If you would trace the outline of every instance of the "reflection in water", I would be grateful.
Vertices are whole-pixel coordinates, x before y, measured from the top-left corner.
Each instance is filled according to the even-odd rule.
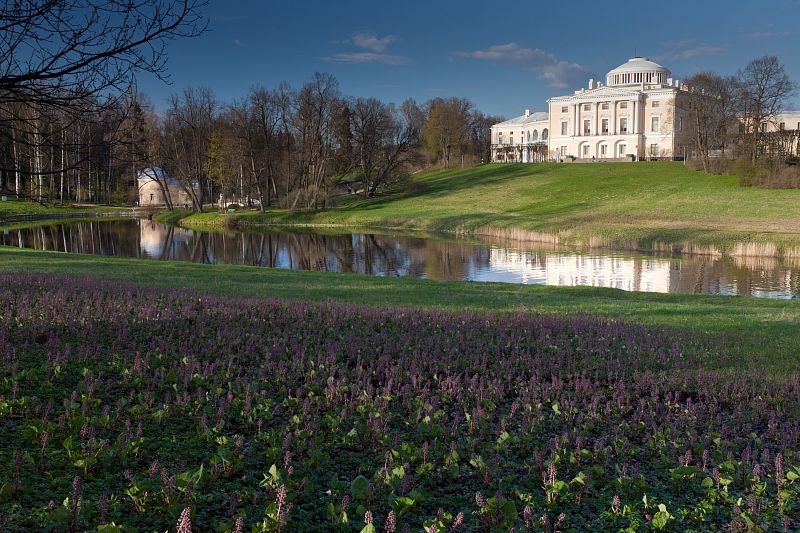
[[[478,245],[465,242],[367,234],[333,235],[287,232],[239,232],[217,233],[198,232],[145,220],[82,222],[6,231],[0,237],[0,244],[40,249],[127,257],[182,260],[203,263],[223,263],[333,272],[351,272],[383,276],[406,276],[445,280],[495,281],[565,286],[584,285],[615,288],[633,291],[755,295],[776,298],[800,297],[800,262],[767,258],[718,258],[702,256],[671,258],[611,253],[567,253],[555,251],[532,251],[494,245]]]

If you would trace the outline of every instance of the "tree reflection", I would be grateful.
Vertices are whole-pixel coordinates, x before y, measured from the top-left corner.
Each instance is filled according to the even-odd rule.
[[[800,296],[800,259],[687,256],[677,258],[613,254],[584,254],[550,250],[521,250],[496,244],[473,244],[462,241],[426,239],[404,236],[368,234],[329,235],[306,232],[199,232],[146,220],[123,220],[64,223],[2,232],[0,244],[35,249],[127,257],[260,266],[265,267],[357,273],[384,276],[406,276],[445,280],[507,281],[517,283],[544,283],[552,285],[593,285],[633,290],[706,294],[738,294],[783,297]]]

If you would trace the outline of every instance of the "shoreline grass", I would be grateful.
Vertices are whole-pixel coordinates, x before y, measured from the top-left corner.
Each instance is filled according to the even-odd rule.
[[[800,256],[800,190],[770,190],[739,187],[734,177],[710,175],[689,170],[680,163],[600,163],[589,165],[545,164],[495,164],[472,168],[430,172],[414,177],[419,192],[396,194],[374,199],[348,199],[329,210],[291,212],[272,209],[266,212],[242,211],[234,213],[203,212],[181,217],[180,224],[195,227],[282,225],[314,227],[373,228],[481,235],[537,243],[652,252],[659,251],[746,256]]]
[[[212,294],[281,298],[285,300],[324,301],[328,300],[375,306],[537,313],[562,315],[587,314],[637,322],[646,325],[665,326],[726,339],[726,345],[737,353],[738,366],[772,368],[778,373],[800,371],[800,302],[794,301],[728,296],[642,293],[591,287],[558,287],[476,282],[449,282],[403,278],[386,278],[363,275],[296,271],[232,265],[208,265],[183,262],[115,258],[0,247],[0,272],[38,272],[76,275],[131,282],[149,286],[199,289]]]

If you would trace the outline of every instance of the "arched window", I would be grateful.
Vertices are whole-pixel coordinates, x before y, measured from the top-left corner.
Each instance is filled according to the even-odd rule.
[[[534,130],[531,138],[533,142],[539,141],[538,140],[538,130]]]
[[[544,141],[548,139],[549,135],[548,129],[546,127],[542,132],[542,140]]]
[[[527,142],[530,143],[531,141],[531,134],[530,130],[528,131],[527,132]]]

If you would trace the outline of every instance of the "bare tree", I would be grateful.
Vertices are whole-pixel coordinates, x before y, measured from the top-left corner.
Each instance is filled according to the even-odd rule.
[[[487,162],[491,161],[491,125],[504,121],[504,117],[486,115],[480,111],[474,110],[470,116],[470,126],[469,139],[470,143],[469,152],[478,162]]]
[[[353,101],[351,117],[354,146],[354,154],[358,161],[357,166],[364,184],[364,194],[368,197],[374,196],[379,189],[402,177],[403,156],[409,149],[413,136],[413,127],[403,120],[402,116],[393,105],[383,103],[373,98],[360,98]]]
[[[333,152],[335,140],[334,115],[340,96],[337,80],[329,74],[318,73],[297,93],[294,126],[297,143],[295,154],[297,161],[297,193],[291,203],[291,209],[296,208],[303,201],[304,207],[317,207],[321,200],[324,206],[327,193],[327,181],[330,177],[330,157]]]
[[[790,96],[794,94],[797,88],[796,84],[787,75],[783,66],[775,55],[768,55],[753,60],[742,70],[737,75],[738,106],[745,129],[744,142],[745,151],[752,163],[756,162],[768,124],[774,123],[775,118],[783,109]]]
[[[165,142],[163,154],[168,172],[176,179],[180,181],[182,187],[191,199],[193,209],[200,211],[212,185],[209,178],[209,159],[212,130],[218,109],[217,103],[210,89],[206,88],[195,89],[187,87],[180,96],[172,96],[164,120]]]
[[[450,168],[452,155],[462,153],[469,137],[469,131],[471,104],[468,100],[461,98],[437,98],[428,103],[428,117],[423,136],[425,146],[432,158],[437,160],[441,159],[445,168]]]
[[[109,92],[124,92],[130,84],[135,73],[145,71],[164,77],[166,62],[166,44],[172,39],[197,36],[206,28],[201,12],[206,0],[144,0],[130,1],[108,0],[8,0],[0,10],[0,88],[0,102],[35,102],[51,106],[67,107],[78,97]]]
[[[734,94],[735,80],[708,71],[696,74],[687,79],[686,83],[691,91],[679,95],[677,106],[687,120],[685,127],[691,148],[701,159],[704,171],[710,172],[710,151],[716,149],[724,149],[727,143],[728,135],[736,120],[736,111]]]

